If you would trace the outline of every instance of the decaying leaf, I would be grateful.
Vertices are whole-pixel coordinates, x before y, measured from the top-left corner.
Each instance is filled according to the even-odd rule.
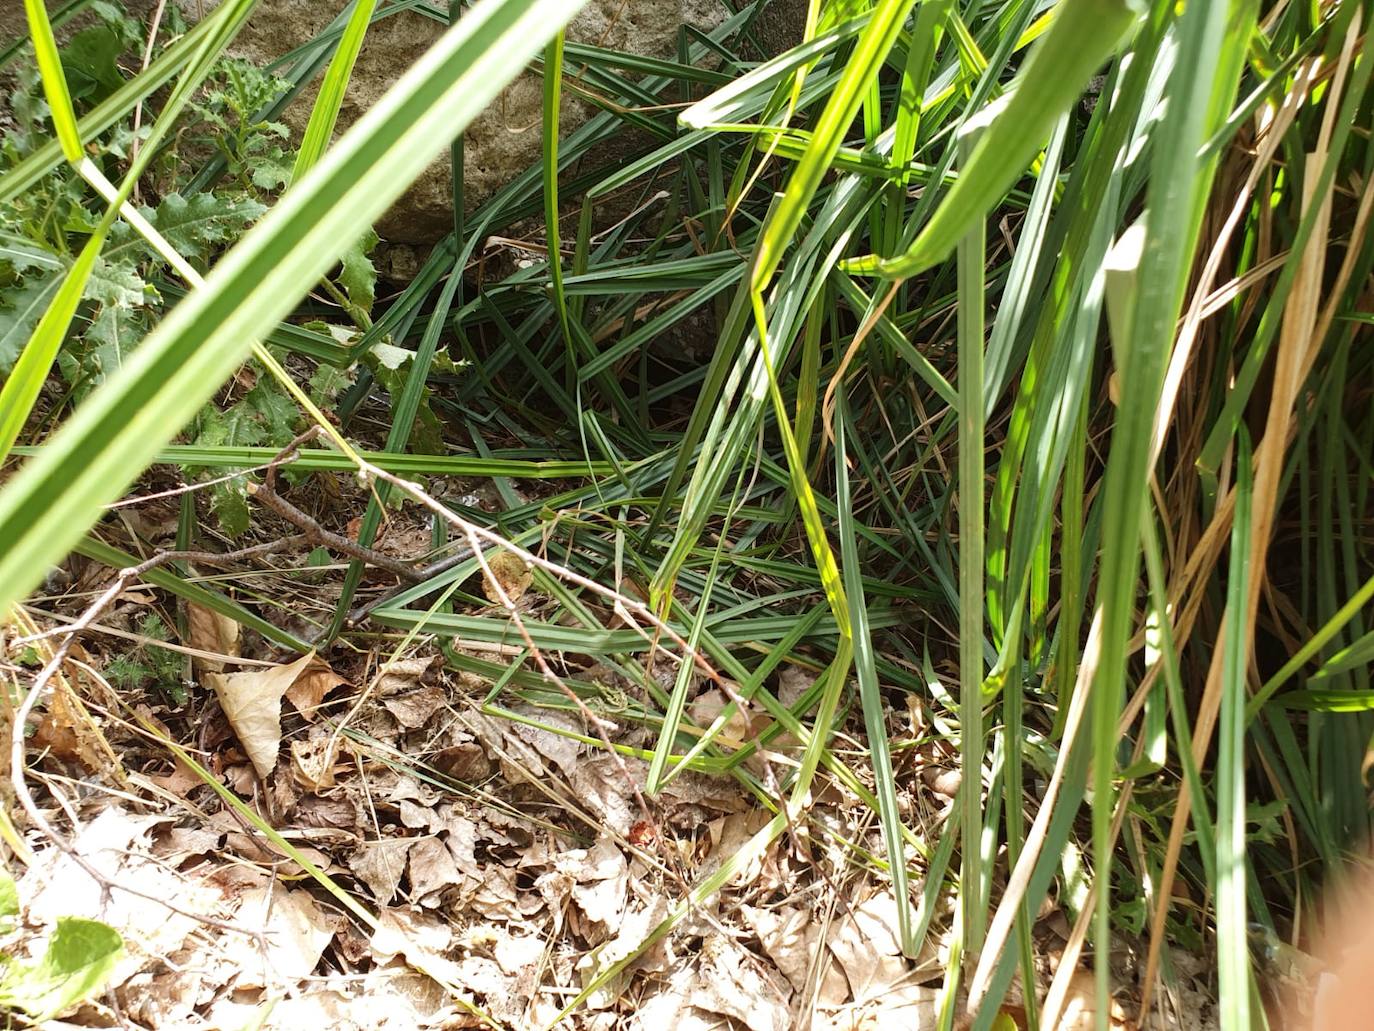
[[[436,837],[426,837],[414,841],[409,853],[409,869],[412,898],[416,901],[424,900],[446,888],[463,883],[465,879],[448,848]]]
[[[118,781],[124,782],[124,774],[98,725],[73,691],[69,683],[64,679],[57,679],[43,717],[36,728],[32,740],[34,746],[49,750],[64,761],[79,763],[92,773],[113,774]]]
[[[1059,1031],[1088,1031],[1097,1027],[1097,1013],[1095,978],[1091,969],[1074,969],[1067,986],[1058,1027]],[[1120,1004],[1113,999],[1108,1016],[1108,1026],[1115,1031],[1127,1027],[1127,1016]]]
[[[405,870],[412,839],[398,838],[367,842],[354,853],[349,862],[351,869],[368,887],[379,904],[386,905],[393,899]]]
[[[618,924],[626,903],[629,881],[628,868],[624,855],[608,837],[601,837],[591,849],[575,849],[564,853],[555,859],[555,870],[569,878],[571,898],[588,919],[607,927],[612,927]]]
[[[378,926],[371,939],[371,945],[375,958],[382,960],[397,956],[402,957],[414,967],[439,980],[461,985],[461,972],[457,964],[444,956],[451,946],[452,934],[447,924],[438,919],[416,911],[391,909],[380,912],[378,919]]]
[[[754,931],[768,956],[797,991],[805,989],[821,931],[821,925],[799,908],[763,909],[745,905],[741,907],[741,913]]]
[[[437,710],[443,706],[448,699],[442,687],[435,685],[430,685],[414,690],[384,698],[383,705],[402,727],[408,730],[417,729],[426,725]]]
[[[206,674],[205,679],[214,689],[229,723],[260,776],[267,777],[275,766],[281,738],[281,701],[289,688],[315,658],[312,651],[292,664],[257,669],[231,674]]]
[[[438,664],[442,662],[442,655],[426,655],[398,659],[385,664],[376,674],[377,680],[375,691],[380,697],[386,697],[414,689],[427,679]]]
[[[240,635],[240,625],[235,621],[209,608],[193,603],[187,603],[188,646],[199,651],[227,657],[239,657]],[[192,663],[201,674],[222,672],[224,668],[223,661],[205,656],[195,656]]]
[[[333,786],[335,782],[335,767],[340,748],[341,739],[332,733],[313,733],[306,740],[292,740],[290,747],[293,768],[297,778],[304,786],[312,790]],[[313,728],[316,732],[322,728]]]

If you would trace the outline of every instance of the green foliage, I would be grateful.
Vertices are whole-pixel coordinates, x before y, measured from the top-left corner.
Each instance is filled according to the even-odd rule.
[[[202,274],[208,271],[215,256],[238,238],[265,213],[274,193],[287,181],[292,156],[285,150],[286,127],[257,115],[283,92],[287,84],[244,61],[220,60],[190,107],[183,131],[157,155],[145,180],[146,200],[137,210],[174,250]],[[69,269],[81,235],[93,232],[100,218],[99,200],[69,166],[62,166],[0,206],[0,378],[8,374]],[[85,286],[76,319],[55,363],[67,387],[62,401],[78,404],[125,363],[164,315],[165,301],[157,285],[178,279],[174,270],[133,227],[116,222]],[[143,44],[143,27],[110,2],[95,5],[103,22],[77,34],[61,51],[78,107],[102,101],[123,82],[118,66],[135,60]],[[191,443],[208,445],[284,445],[294,435],[298,414],[278,384],[263,377],[254,388],[223,411],[208,406],[188,433]],[[50,135],[48,106],[37,70],[25,66],[7,103],[13,124],[0,139],[0,173],[32,154]],[[236,536],[247,528],[246,477],[211,487],[210,507],[225,532]],[[361,243],[346,256],[341,278],[352,304],[365,320],[375,294],[375,273]],[[110,162],[127,159],[136,136],[127,121],[111,129],[103,157]],[[229,175],[203,191],[195,187],[198,170],[215,153],[225,159]]]
[[[139,212],[191,263],[204,272],[214,255],[263,215],[271,192],[284,181],[273,162],[282,160],[283,126],[253,119],[251,112],[280,93],[283,84],[245,63],[225,61],[196,104],[186,132],[157,158],[147,181],[154,202],[139,205]],[[62,166],[0,207],[0,376],[8,374],[71,263],[81,235],[92,231],[101,217],[97,199],[69,167]],[[79,401],[119,368],[161,317],[164,302],[155,284],[173,275],[167,263],[126,223],[116,224],[87,284],[75,327],[57,360],[73,401]],[[142,27],[111,3],[94,5],[103,23],[78,33],[62,52],[77,104],[99,102],[122,83],[118,63],[135,55],[143,42]],[[50,139],[49,112],[36,69],[26,64],[18,72],[18,86],[7,99],[12,125],[0,138],[0,176]],[[205,192],[182,193],[210,146],[229,157],[235,180]],[[111,132],[107,160],[125,158],[135,138],[127,122]]]
[[[94,271],[60,367],[77,410],[0,495],[0,592],[36,579],[149,460],[231,472],[267,460],[302,421],[246,357],[251,339],[293,339],[341,357],[309,376],[312,399],[355,412],[366,383],[392,398],[384,445],[371,406],[341,431],[367,441],[369,459],[406,476],[486,476],[504,503],[492,525],[566,563],[580,578],[549,582],[526,627],[537,646],[560,652],[571,688],[593,707],[607,701],[577,665],[605,664],[637,689],[617,695],[615,720],[657,736],[651,790],[691,769],[796,801],[678,903],[645,942],[658,942],[797,820],[818,777],[829,777],[875,811],[874,830],[846,854],[895,886],[925,884],[901,926],[904,947],[917,952],[952,890],[961,903],[943,991],[987,1031],[1017,970],[1030,983],[1032,918],[1052,895],[1076,908],[1096,878],[1098,956],[1124,931],[1195,952],[1223,943],[1229,1021],[1243,1027],[1251,971],[1243,946],[1249,921],[1305,925],[1316,879],[1372,828],[1361,772],[1374,725],[1370,676],[1370,364],[1364,296],[1374,251],[1358,209],[1374,158],[1366,132],[1373,47],[1360,3],[866,0],[812,4],[808,39],[782,56],[758,52],[752,32],[765,0],[744,0],[711,32],[686,32],[672,61],[559,42],[546,49],[542,160],[475,208],[456,195],[453,230],[403,292],[379,306],[366,224],[431,157],[433,138],[464,124],[576,6],[551,0],[481,0],[376,114],[343,138],[333,161],[303,154],[290,191],[272,196],[292,170],[280,126],[263,112],[280,85],[251,67],[224,62],[146,178],[148,216],[209,277],[167,313],[167,270],[131,236],[114,235]],[[101,211],[67,172],[10,192],[0,247],[0,361],[23,343]],[[638,632],[588,584],[632,586],[748,700],[758,740],[733,740],[736,704],[694,727],[686,672],[669,689],[652,673],[672,635]],[[511,621],[474,596],[474,561],[384,600],[368,617],[381,627],[509,646]],[[523,659],[479,659],[456,649],[449,661],[496,684],[490,711],[573,710]],[[929,745],[960,760],[964,795],[936,831],[909,807]],[[22,74],[6,161],[48,152],[47,95]],[[464,279],[488,242],[522,238],[543,211],[545,259]],[[1209,906],[1151,927],[1176,859]],[[560,113],[563,51],[597,113],[570,134]],[[214,489],[211,508],[230,534],[248,526],[243,476]],[[328,139],[352,57],[344,48],[312,124]],[[751,760],[786,732],[800,749],[769,784]],[[136,142],[127,122],[89,150],[115,173]],[[304,453],[290,475],[351,468],[346,444]],[[115,84],[99,61],[87,60],[78,103]],[[1291,417],[1248,456],[1244,442],[1274,410]],[[333,618],[339,633],[363,574],[355,562]],[[588,979],[583,998],[636,962],[629,955]],[[216,186],[184,171],[208,160],[226,169]],[[781,691],[782,670],[811,679],[799,699]],[[535,499],[511,478],[560,481]],[[597,162],[612,141],[627,160],[608,170]],[[364,29],[361,3],[347,20],[351,47]],[[380,499],[361,521],[366,541],[380,519]],[[477,359],[461,377],[448,353]],[[163,446],[189,420],[188,444]]]
[[[183,657],[176,652],[153,645],[140,644],[135,647],[115,653],[106,664],[105,675],[112,685],[124,691],[141,693],[150,690],[157,690],[167,699],[180,706],[187,699],[183,685]],[[171,641],[171,633],[159,615],[150,612],[142,616],[137,625],[138,634],[156,641]]]
[[[123,940],[114,929],[96,920],[68,916],[59,918],[42,956],[32,963],[0,954],[0,1006],[23,1012],[37,1022],[50,1020],[77,1004],[96,995],[107,981],[123,952]],[[13,880],[6,874],[0,873],[0,918],[11,921],[19,910]]]

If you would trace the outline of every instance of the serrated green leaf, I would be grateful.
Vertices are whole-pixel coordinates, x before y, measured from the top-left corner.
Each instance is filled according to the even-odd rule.
[[[69,380],[84,379],[84,384],[78,399],[124,364],[127,358],[146,335],[149,327],[142,309],[118,305],[104,305],[91,322],[84,335],[85,353],[75,360],[76,375],[68,375]]]
[[[338,278],[354,308],[365,314],[370,314],[374,302],[377,273],[368,253],[380,242],[377,234],[370,228],[366,234],[345,251],[341,258],[341,270]]]
[[[294,403],[271,381],[264,378],[246,395],[242,403],[254,413],[260,422],[264,438],[271,445],[286,445],[294,437],[300,415]]]
[[[330,407],[343,391],[352,386],[356,378],[355,367],[342,368],[322,362],[312,375],[308,383],[311,395],[317,404],[323,407]]]
[[[188,199],[175,192],[165,196],[154,212],[145,210],[144,214],[164,238],[183,256],[203,266],[208,259],[214,245],[226,243],[236,239],[266,211],[266,206],[250,198],[232,199],[213,194],[194,194]]]
[[[0,293],[0,375],[9,375],[20,352],[31,336],[39,320],[47,309],[60,286],[63,278],[59,272],[55,271],[47,275],[26,277],[18,286]]]
[[[99,302],[103,305],[140,306],[156,299],[156,292],[137,272],[131,264],[111,262],[99,257],[93,267],[85,291],[85,297]]]
[[[244,477],[237,477],[232,480],[214,484],[210,489],[211,509],[222,531],[231,538],[240,536],[248,530],[251,520],[251,516],[247,499],[246,481]]]

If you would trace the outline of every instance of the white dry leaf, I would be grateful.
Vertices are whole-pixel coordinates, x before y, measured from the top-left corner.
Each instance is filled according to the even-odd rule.
[[[459,965],[444,956],[452,945],[452,933],[447,924],[431,916],[409,910],[391,909],[378,913],[378,925],[370,941],[371,948],[376,958],[382,961],[398,955],[414,968],[442,983],[461,984]]]
[[[584,987],[602,971],[637,953],[650,932],[660,925],[668,916],[668,903],[665,897],[657,896],[645,908],[627,911],[620,924],[617,936],[593,949],[579,959],[576,968]],[[613,1005],[623,990],[628,974],[624,971],[591,994],[584,1003],[589,1010],[603,1010]],[[639,958],[638,967],[654,962],[652,949]]]
[[[491,919],[512,920],[519,912],[519,893],[516,886],[517,870],[493,864],[483,869],[480,881],[470,900],[469,904],[473,912]]]
[[[688,713],[693,723],[700,728],[712,728],[731,701],[720,688],[710,687],[689,704]],[[742,747],[751,737],[750,720],[746,712],[736,708],[719,734],[717,739],[721,744],[734,748]]]
[[[54,925],[59,918],[74,915],[97,919],[115,928],[126,943],[111,975],[108,986],[116,988],[145,967],[177,951],[190,934],[200,926],[191,914],[218,916],[225,897],[218,887],[170,872],[162,860],[153,856],[149,838],[155,826],[167,822],[163,817],[136,815],[111,805],[88,822],[72,842],[74,851],[110,881],[131,891],[109,891],[94,879],[71,857],[54,848],[40,851],[19,884],[19,896],[27,900],[26,919],[31,925]],[[178,913],[129,892],[134,891],[163,900],[183,911]]]
[[[635,784],[643,784],[648,765],[637,759],[601,754],[582,758],[569,775],[568,780],[576,798],[601,819],[602,823],[618,834],[628,835],[632,826],[642,817],[639,804],[634,795]]]
[[[547,946],[542,938],[535,936],[522,937],[506,935],[500,938],[494,946],[494,957],[501,969],[508,975],[514,976],[524,969],[538,963],[543,956]]]
[[[229,723],[259,775],[266,778],[275,766],[281,739],[281,702],[286,692],[315,658],[311,651],[292,664],[257,669],[231,674],[207,674],[205,678],[214,689]]]
[[[286,890],[278,885],[266,884],[246,891],[234,916],[235,923],[249,929],[261,931],[265,949],[257,940],[241,935],[228,936],[224,943],[228,958],[240,973],[235,987],[293,987],[314,970],[334,934],[334,923],[309,893],[303,890]]]
[[[805,988],[819,941],[820,925],[799,908],[766,909],[743,905],[740,910],[742,915],[758,937],[763,949],[793,987],[800,992]]]
[[[720,1031],[723,1023],[718,1015],[689,1005],[680,993],[671,989],[659,992],[640,1002],[631,1018],[629,1026],[630,1031],[661,1031],[665,1028],[670,1028],[674,1031]]]
[[[538,727],[521,723],[504,725],[506,740],[513,739],[531,747],[542,758],[551,761],[570,781],[580,768],[583,745],[576,739]],[[583,733],[582,728],[575,726],[571,718],[564,718],[552,712],[542,712],[539,718],[545,723],[560,726],[574,733]]]
[[[575,849],[564,853],[555,860],[555,869],[571,878],[571,897],[589,920],[610,927],[617,923],[624,909],[629,885],[628,865],[623,854],[608,837],[602,837],[589,849]]]
[[[1079,968],[1074,970],[1070,976],[1063,1000],[1057,1031],[1093,1031],[1097,1026],[1097,1010],[1095,978],[1091,970]],[[1128,1027],[1126,1012],[1113,997],[1110,1004],[1107,1026],[1115,1031]]]
[[[237,622],[209,608],[193,603],[187,603],[188,646],[199,651],[225,657],[239,657],[240,626]],[[195,655],[192,662],[200,673],[220,673],[224,668],[223,660]]]
[[[306,787],[313,790],[331,787],[335,784],[335,768],[342,739],[330,733],[316,734],[305,740],[293,740],[290,745],[292,764],[298,780]]]
[[[765,969],[760,962],[731,940],[718,933],[704,938],[699,961],[692,966],[693,986],[686,996],[691,1005],[741,1022],[752,1031],[786,1031],[790,1025],[787,992]]]
[[[710,822],[707,828],[713,846],[700,873],[703,877],[713,872],[742,852],[758,831],[768,822],[769,814],[761,809],[740,813],[733,813]],[[730,883],[742,887],[754,883],[762,872],[764,858],[763,854],[755,854],[737,870]]]
[[[880,894],[866,900],[835,919],[831,926],[827,944],[843,969],[849,984],[853,1000],[860,1004],[884,995],[911,979],[912,967],[901,955],[898,934],[897,901],[891,894]]]

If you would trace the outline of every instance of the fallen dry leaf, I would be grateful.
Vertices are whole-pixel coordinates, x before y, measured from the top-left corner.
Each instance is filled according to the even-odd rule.
[[[1095,978],[1092,971],[1080,968],[1074,970],[1068,983],[1058,1025],[1058,1031],[1091,1031],[1097,1027],[1097,1012]],[[1110,1005],[1108,1025],[1114,1031],[1125,1028],[1127,1019],[1124,1009],[1114,998]]]
[[[431,672],[443,659],[439,654],[404,658],[387,663],[377,672],[375,691],[380,697],[385,697],[413,689],[430,676]]]
[[[198,880],[170,872],[152,853],[151,834],[166,818],[135,815],[111,805],[89,821],[72,843],[84,861],[105,877],[131,891],[108,891],[72,858],[54,849],[44,853],[19,882],[19,896],[26,899],[26,920],[33,926],[53,925],[61,917],[77,914],[108,923],[122,935],[126,948],[111,974],[109,985],[116,988],[143,968],[175,951],[198,926],[189,913],[215,913],[223,899],[219,890]],[[176,905],[182,912],[174,912],[134,894],[136,890]]]
[[[820,934],[820,924],[799,908],[765,909],[744,905],[740,912],[753,929],[766,953],[795,989],[800,991],[805,988]]]
[[[292,763],[298,779],[307,787],[313,790],[334,786],[335,781],[335,769],[340,747],[340,739],[331,733],[315,734],[312,730],[312,736],[304,740],[293,740],[290,745]],[[322,728],[313,728],[316,732]]]
[[[189,647],[211,654],[226,657],[239,657],[240,626],[237,622],[209,608],[193,603],[187,603],[188,643]],[[193,661],[194,666],[201,674],[223,672],[224,664],[222,660],[203,656],[194,656]]]
[[[417,729],[426,725],[435,712],[447,702],[446,693],[441,686],[431,685],[412,691],[383,698],[383,705],[402,727],[408,730]]]
[[[235,916],[236,924],[264,932],[260,941],[241,935],[226,940],[225,947],[234,966],[240,971],[236,987],[271,987],[275,985],[294,985],[313,971],[334,934],[334,926],[324,911],[307,891],[286,889],[269,883],[245,892]]]
[[[118,768],[111,749],[97,725],[65,680],[58,680],[47,705],[47,710],[35,730],[31,743],[38,748],[47,749],[63,761],[79,763],[92,773],[113,773],[122,779],[124,774]]]
[[[465,879],[448,848],[434,836],[415,840],[409,852],[409,869],[412,898],[418,902],[446,888],[463,883]]]
[[[265,779],[275,766],[281,738],[281,701],[289,688],[315,658],[312,651],[294,663],[231,674],[206,674],[205,678],[214,689],[225,715],[257,772]]]
[[[405,870],[412,839],[385,839],[364,843],[350,858],[349,865],[355,875],[367,885],[376,901],[381,905],[386,905],[393,899]]]
[[[624,855],[608,837],[601,837],[591,849],[575,849],[564,853],[555,859],[555,870],[569,878],[571,897],[588,919],[609,928],[617,925],[626,903],[629,883],[628,867]]]
[[[413,911],[390,909],[378,913],[378,926],[371,939],[371,946],[375,957],[382,960],[398,956],[436,980],[456,984],[462,984],[459,966],[444,955],[449,949],[453,934],[446,923],[429,915]]]
[[[333,671],[331,667],[322,661],[317,660],[306,668],[286,691],[286,697],[307,722],[316,719],[316,711],[325,697],[338,686],[346,684],[346,680]]]

